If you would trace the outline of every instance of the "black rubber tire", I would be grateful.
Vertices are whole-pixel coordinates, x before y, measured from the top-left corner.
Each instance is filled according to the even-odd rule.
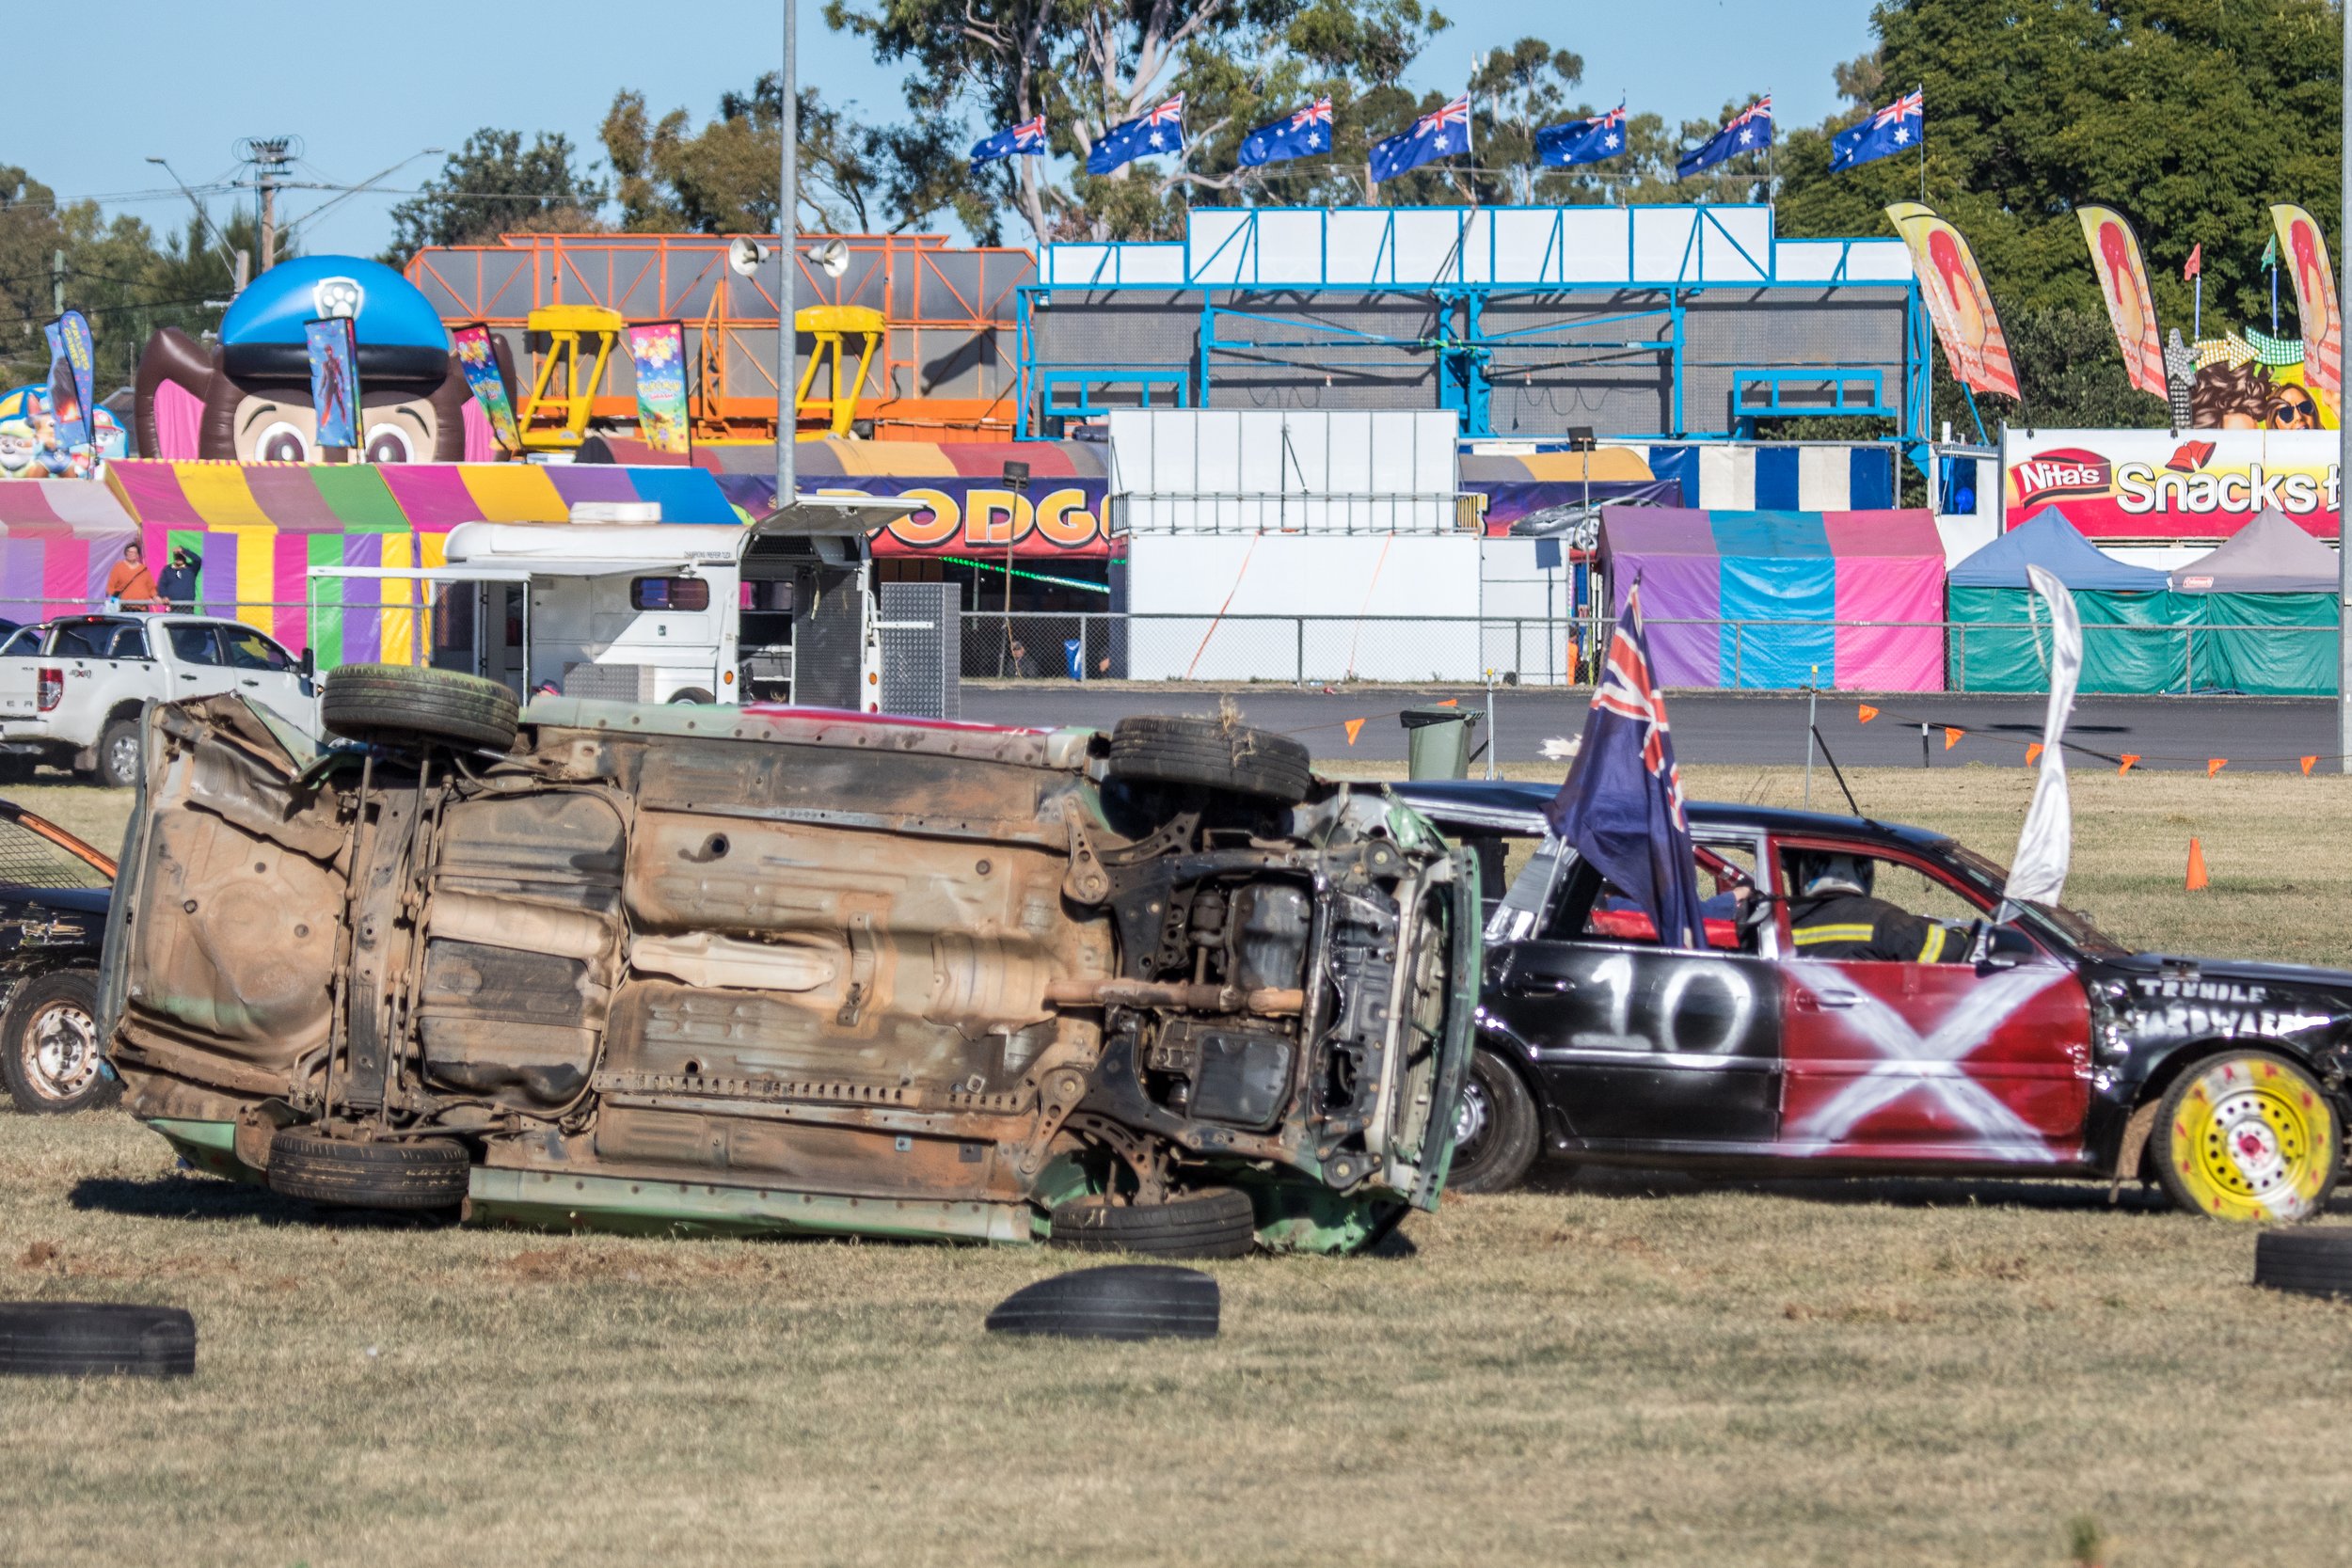
[[[1063,1204],[1052,1211],[1053,1245],[1084,1251],[1130,1253],[1148,1256],[1214,1259],[1245,1257],[1255,1244],[1255,1215],[1248,1195],[1231,1188],[1216,1188],[1177,1195],[1163,1204],[1121,1205],[1092,1197]]]
[[[2220,1212],[2226,1217],[2268,1223],[2303,1221],[2324,1213],[2343,1172],[2342,1128],[2334,1125],[2334,1113],[2320,1085],[2306,1068],[2276,1053],[2240,1046],[2191,1063],[2162,1096],[2145,1155],[2146,1166],[2153,1168],[2161,1189],[2176,1207],[2194,1213]],[[2311,1199],[2300,1213],[2248,1213],[2240,1203],[2235,1212],[2209,1208],[2213,1194],[2197,1190],[2195,1172],[2183,1172],[2183,1151],[2174,1148],[2175,1130],[2183,1125],[2182,1106],[2200,1082],[2216,1069],[2234,1065],[2248,1071],[2271,1068],[2305,1097],[2326,1110],[2336,1147]]]
[[[668,705],[710,705],[714,700],[709,694],[698,689],[687,689],[673,695],[668,701]]]
[[[2265,1230],[2257,1236],[2253,1277],[2254,1285],[2293,1292],[2327,1296],[2352,1297],[2352,1227],[2327,1226],[2286,1230]]]
[[[512,747],[517,732],[519,705],[514,693],[495,681],[438,669],[371,664],[337,668],[327,678],[321,703],[322,722],[328,731],[344,738],[372,743],[406,744],[430,741],[504,752]]]
[[[55,1302],[0,1303],[0,1374],[186,1376],[194,1372],[197,1331],[191,1315],[183,1308],[135,1305]]]
[[[28,978],[19,986],[0,1018],[0,1079],[19,1112],[39,1115],[68,1114],[108,1106],[119,1098],[121,1084],[93,1059],[87,1080],[69,1085],[56,1085],[37,1064],[38,1030],[48,1015],[62,1011],[68,1015],[68,1028],[76,1026],[72,1015],[78,1014],[78,1027],[87,1031],[87,1050],[103,1057],[96,1028],[98,982],[93,971],[63,970]]]
[[[1219,1332],[1220,1293],[1215,1279],[1195,1270],[1161,1265],[1112,1265],[1073,1271],[1026,1286],[996,1306],[985,1322],[989,1332],[1133,1341],[1162,1338],[1212,1338]]]
[[[102,732],[97,747],[93,776],[101,785],[112,788],[129,788],[137,784],[143,753],[139,721],[133,718],[121,718],[109,722]]]
[[[278,1131],[272,1139],[266,1174],[269,1189],[283,1196],[328,1205],[415,1212],[445,1211],[459,1206],[468,1195],[471,1159],[462,1144],[443,1139],[363,1142],[328,1138],[307,1129],[289,1128]]]
[[[1541,1151],[1540,1118],[1534,1098],[1523,1078],[1508,1063],[1488,1050],[1477,1050],[1465,1084],[1463,1122],[1476,1121],[1471,1138],[1457,1143],[1447,1182],[1447,1190],[1472,1194],[1508,1191],[1522,1184]]]
[[[1309,750],[1295,740],[1267,732],[1203,718],[1144,716],[1120,720],[1112,733],[1107,767],[1110,777],[1138,783],[1177,784],[1222,790],[1293,806],[1305,799],[1311,779]]]

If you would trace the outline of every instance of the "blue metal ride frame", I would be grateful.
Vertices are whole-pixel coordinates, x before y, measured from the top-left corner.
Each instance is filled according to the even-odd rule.
[[[1841,285],[1902,289],[1906,294],[1899,403],[1889,404],[1878,372],[1857,367],[1733,367],[1736,384],[1868,373],[1880,388],[1871,404],[1825,410],[1776,407],[1757,412],[1863,414],[1894,418],[1902,450],[1926,473],[1931,435],[1931,338],[1915,278],[1848,278],[1852,241],[1772,242],[1760,260],[1713,208],[1695,206],[1674,278],[1639,277],[1636,214],[1672,209],[1613,209],[1626,216],[1626,277],[1596,280],[1568,278],[1567,218],[1581,209],[1517,207],[1456,210],[1455,241],[1434,278],[1402,277],[1395,208],[1383,208],[1372,261],[1362,279],[1331,279],[1329,210],[1271,209],[1321,214],[1315,279],[1264,276],[1259,228],[1266,210],[1250,210],[1179,278],[1128,277],[1130,250],[1143,270],[1165,274],[1171,251],[1189,253],[1189,242],[1103,246],[1089,268],[1081,264],[1086,246],[1073,247],[1073,274],[1021,287],[1016,302],[1017,436],[1032,438],[1037,418],[1104,411],[1083,388],[1078,406],[1046,407],[1055,385],[1139,383],[1148,406],[1152,387],[1176,384],[1178,405],[1213,406],[1216,354],[1233,349],[1328,351],[1346,345],[1417,348],[1435,355],[1439,405],[1456,411],[1466,436],[1490,436],[1491,358],[1496,345],[1551,347],[1572,352],[1631,352],[1622,345],[1586,342],[1574,336],[1608,325],[1666,317],[1666,339],[1641,351],[1669,357],[1673,431],[1606,433],[1626,439],[1683,437],[1688,429],[1685,380],[1688,306],[1709,290],[1812,290]],[[1198,346],[1187,366],[1132,367],[1042,363],[1038,356],[1035,311],[1059,292],[1154,293],[1198,300]],[[1220,302],[1276,290],[1305,294],[1408,295],[1435,301],[1440,319],[1436,334],[1407,338],[1265,314]],[[1489,305],[1513,297],[1597,293],[1657,293],[1661,306],[1580,322],[1488,333],[1483,324]],[[1486,223],[1483,277],[1471,277],[1470,227],[1480,213],[1544,214],[1550,219],[1534,278],[1496,280],[1501,259],[1498,224]],[[1776,249],[1788,243],[1843,246],[1828,276],[1783,278],[1775,274]],[[1248,321],[1321,335],[1295,341],[1219,338],[1220,320]],[[1712,238],[1720,238],[1740,263],[1733,276],[1706,277]],[[1374,360],[1317,359],[1325,370],[1394,367],[1394,356]],[[1191,281],[1193,274],[1216,274],[1216,281]]]

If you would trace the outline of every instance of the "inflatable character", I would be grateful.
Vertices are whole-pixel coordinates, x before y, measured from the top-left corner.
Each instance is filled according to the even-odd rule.
[[[35,461],[40,448],[39,438],[32,425],[24,419],[17,418],[0,421],[0,477],[12,479],[41,476]]]
[[[463,409],[469,394],[447,331],[425,296],[399,273],[382,263],[351,257],[325,256],[291,260],[262,274],[241,293],[223,318],[218,343],[209,349],[177,328],[164,328],[150,339],[136,369],[134,411],[139,451],[150,456],[320,463],[305,323],[346,315],[356,323],[363,460],[377,464],[456,462],[464,456]],[[191,414],[196,431],[192,451],[185,435]]]

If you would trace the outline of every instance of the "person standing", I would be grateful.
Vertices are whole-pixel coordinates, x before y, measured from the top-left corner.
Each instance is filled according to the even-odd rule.
[[[171,550],[169,563],[159,576],[158,582],[159,594],[175,610],[184,612],[194,610],[198,595],[198,576],[202,564],[200,557],[183,546]]]
[[[110,570],[105,585],[106,598],[116,607],[132,610],[145,610],[155,604],[159,597],[153,578],[145,562],[141,545],[134,541],[124,547],[121,558]]]

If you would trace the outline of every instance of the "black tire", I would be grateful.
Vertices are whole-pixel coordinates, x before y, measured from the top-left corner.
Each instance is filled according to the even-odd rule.
[[[18,1111],[28,1114],[68,1114],[110,1105],[119,1097],[120,1084],[103,1067],[103,1050],[97,1035],[97,976],[90,971],[66,970],[31,977],[21,984],[0,1018],[0,1077]]]
[[[2253,1276],[2254,1285],[2293,1292],[2325,1296],[2352,1297],[2352,1228],[2331,1226],[2287,1230],[2268,1230],[2257,1235]]]
[[[361,742],[401,744],[432,741],[504,752],[512,747],[518,728],[518,703],[514,693],[497,682],[443,670],[389,665],[355,665],[335,669],[327,678],[321,704],[322,723],[334,735]]]
[[[2145,1158],[2169,1198],[2183,1210],[2229,1220],[2271,1223],[2309,1220],[2324,1212],[2342,1172],[2342,1132],[2331,1102],[2310,1070],[2276,1052],[2233,1047],[2189,1064],[2160,1100]]]
[[[1138,783],[1175,784],[1223,790],[1293,806],[1305,799],[1311,783],[1310,752],[1295,739],[1212,719],[1150,716],[1122,719],[1112,731],[1107,768],[1110,777]]]
[[[1054,1245],[1085,1251],[1131,1253],[1147,1256],[1216,1259],[1246,1256],[1255,1244],[1255,1214],[1248,1195],[1232,1189],[1218,1188],[1177,1195],[1162,1204],[1121,1205],[1092,1197],[1063,1204],[1053,1210],[1051,1241]]]
[[[1524,1079],[1510,1065],[1489,1050],[1477,1050],[1463,1087],[1463,1100],[1456,1125],[1456,1145],[1447,1182],[1448,1190],[1469,1193],[1492,1193],[1514,1189],[1523,1182],[1540,1151],[1540,1120],[1535,1101]]]
[[[692,704],[705,705],[712,703],[714,699],[708,693],[697,689],[687,689],[673,695],[667,702],[671,705],[680,705]]]
[[[468,1195],[470,1161],[465,1146],[450,1140],[436,1139],[370,1142],[332,1139],[303,1128],[280,1129],[272,1139],[266,1174],[269,1189],[283,1196],[328,1205],[414,1212],[442,1211],[456,1208]]]
[[[989,1332],[1133,1341],[1162,1338],[1214,1338],[1219,1330],[1220,1294],[1215,1279],[1195,1270],[1160,1265],[1112,1265],[1073,1271],[1026,1286],[998,1305],[985,1322]]]
[[[129,788],[138,783],[142,762],[142,742],[139,721],[133,717],[112,721],[103,729],[96,750],[96,760],[93,771],[97,782],[107,787]]]
[[[196,1337],[193,1318],[183,1308],[134,1305],[48,1302],[0,1303],[0,1374],[188,1376],[194,1372]]]

